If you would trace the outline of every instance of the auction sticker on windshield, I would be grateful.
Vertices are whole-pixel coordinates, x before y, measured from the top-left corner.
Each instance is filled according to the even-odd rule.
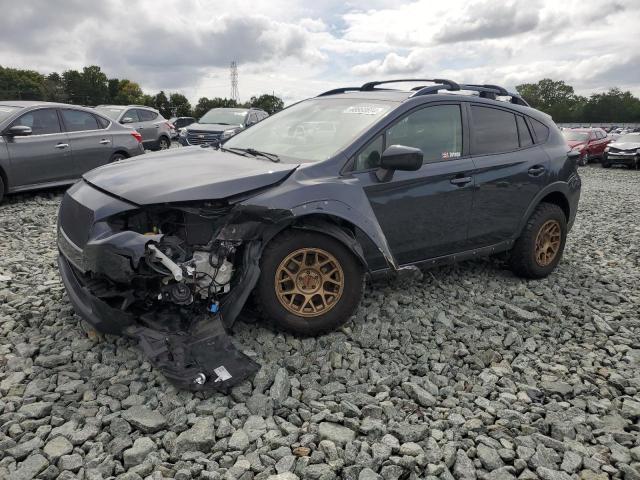
[[[377,115],[381,113],[386,111],[386,109],[380,106],[371,104],[358,104],[350,106],[343,111],[343,113],[355,114],[368,115]]]

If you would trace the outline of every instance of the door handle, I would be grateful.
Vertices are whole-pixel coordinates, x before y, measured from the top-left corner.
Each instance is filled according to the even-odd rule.
[[[161,127],[158,125],[156,125],[155,128],[158,129]]]
[[[55,146],[56,149],[61,149],[68,148],[69,145],[66,143],[60,143]]]
[[[545,168],[544,166],[538,166],[540,165],[532,167],[528,170],[529,175],[534,176],[539,176],[544,173],[546,169]]]
[[[101,139],[99,143],[103,145],[107,145],[107,144],[111,143],[111,141],[107,139]]]
[[[463,186],[471,182],[473,178],[469,177],[457,176],[453,178],[450,181],[451,184],[459,186]]]

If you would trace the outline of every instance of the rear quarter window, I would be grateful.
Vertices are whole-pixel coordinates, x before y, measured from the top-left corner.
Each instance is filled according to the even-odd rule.
[[[158,113],[147,110],[138,110],[138,114],[140,119],[140,121],[152,121],[158,118]]]
[[[548,140],[549,134],[549,128],[541,122],[532,118],[529,119],[531,123],[538,143],[544,143]]]

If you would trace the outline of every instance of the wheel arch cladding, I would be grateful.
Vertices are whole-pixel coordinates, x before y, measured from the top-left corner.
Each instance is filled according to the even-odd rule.
[[[549,203],[554,204],[561,208],[564,214],[567,221],[568,222],[571,216],[571,208],[569,202],[567,198],[564,194],[559,191],[556,191],[549,193],[541,199],[539,203]]]

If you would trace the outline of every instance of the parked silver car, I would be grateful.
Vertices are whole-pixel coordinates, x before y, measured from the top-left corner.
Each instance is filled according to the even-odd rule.
[[[170,148],[171,144],[171,124],[156,110],[150,107],[138,105],[99,105],[94,109],[104,115],[121,124],[133,128],[142,135],[142,141],[146,149],[155,150],[162,150]]]
[[[115,123],[92,109],[64,104],[29,101],[0,101],[0,200],[7,193],[71,184],[84,173],[98,166],[144,153],[140,133]]]

